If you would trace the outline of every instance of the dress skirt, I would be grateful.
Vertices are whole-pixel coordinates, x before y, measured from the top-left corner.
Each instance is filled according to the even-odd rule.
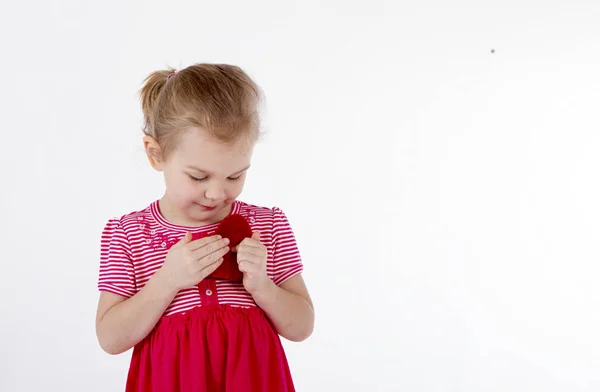
[[[262,310],[258,308],[244,308],[225,305],[218,305],[209,307],[197,307],[185,313],[162,317],[149,335],[134,347],[125,392],[265,392],[269,391],[290,392],[295,391],[287,361],[280,338]]]

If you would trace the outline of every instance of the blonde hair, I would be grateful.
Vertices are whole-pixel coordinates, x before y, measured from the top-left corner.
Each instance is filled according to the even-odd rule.
[[[196,64],[179,71],[172,68],[153,72],[144,80],[143,86],[139,92],[144,116],[144,134],[153,137],[159,144],[162,156],[165,160],[175,148],[181,134],[192,127],[199,127],[218,140],[227,143],[242,140],[249,142],[256,141],[260,134],[260,123],[259,108],[262,97],[261,90],[247,74],[238,66],[223,64]]]

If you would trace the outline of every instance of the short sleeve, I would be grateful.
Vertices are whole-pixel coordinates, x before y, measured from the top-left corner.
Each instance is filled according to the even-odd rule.
[[[101,239],[100,263],[98,285],[99,290],[113,293],[127,298],[132,296],[136,293],[136,289],[134,269],[132,259],[132,253],[126,233],[118,219],[110,219],[103,229]]]
[[[303,264],[294,233],[285,213],[279,207],[273,207],[273,233],[272,237],[273,257],[273,281],[277,286],[294,276],[303,272]]]

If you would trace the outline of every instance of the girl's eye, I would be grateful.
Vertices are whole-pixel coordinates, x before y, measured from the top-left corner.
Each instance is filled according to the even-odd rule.
[[[195,177],[191,175],[188,176],[194,181],[201,182],[207,180],[207,177],[199,178]],[[228,179],[231,181],[236,181],[241,179],[242,175],[240,175],[236,177],[229,177]]]

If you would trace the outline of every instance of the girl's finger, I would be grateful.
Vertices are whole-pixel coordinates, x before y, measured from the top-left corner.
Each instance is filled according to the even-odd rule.
[[[203,268],[200,272],[201,280],[205,278],[211,274],[213,272],[221,265],[224,260],[222,257],[210,264]]]
[[[264,247],[264,245],[258,240],[260,239],[252,238],[246,238],[238,245],[241,246],[260,247]]]
[[[184,246],[190,243],[192,238],[192,234],[190,232],[186,232],[186,233],[183,238],[182,238],[172,247],[175,248],[176,248]]]
[[[203,257],[199,258],[197,262],[202,267],[200,268],[204,268],[204,266],[210,265],[222,258],[226,254],[227,254],[229,250],[228,247],[223,247]]]
[[[206,255],[213,253],[225,248],[229,250],[228,246],[229,240],[225,238],[224,239],[214,240],[198,248],[193,251],[194,256],[197,256],[199,259]]]
[[[260,242],[260,233],[259,231],[255,231],[255,233],[254,231],[251,238],[256,241],[259,242]]]
[[[246,261],[247,262],[254,263],[254,257],[245,252],[242,253],[238,252],[237,255],[237,261],[238,265],[242,262]]]
[[[255,269],[254,265],[248,261],[246,260],[242,260],[238,265],[239,271],[247,274],[249,273],[253,273]]]
[[[227,239],[223,239],[220,235],[215,235],[211,236],[202,238],[189,242],[189,246],[192,251],[195,251],[201,249],[209,244],[212,245],[219,242],[225,242],[229,241]]]
[[[265,256],[261,254],[257,254],[251,253],[247,251],[242,251],[244,252],[239,252],[238,251],[236,260],[237,258],[238,263],[242,261],[248,261],[254,264],[259,265],[266,263]]]
[[[265,250],[264,250],[260,248],[253,248],[245,247],[243,248],[236,253],[246,255],[251,255],[255,257],[263,258],[266,254]]]

